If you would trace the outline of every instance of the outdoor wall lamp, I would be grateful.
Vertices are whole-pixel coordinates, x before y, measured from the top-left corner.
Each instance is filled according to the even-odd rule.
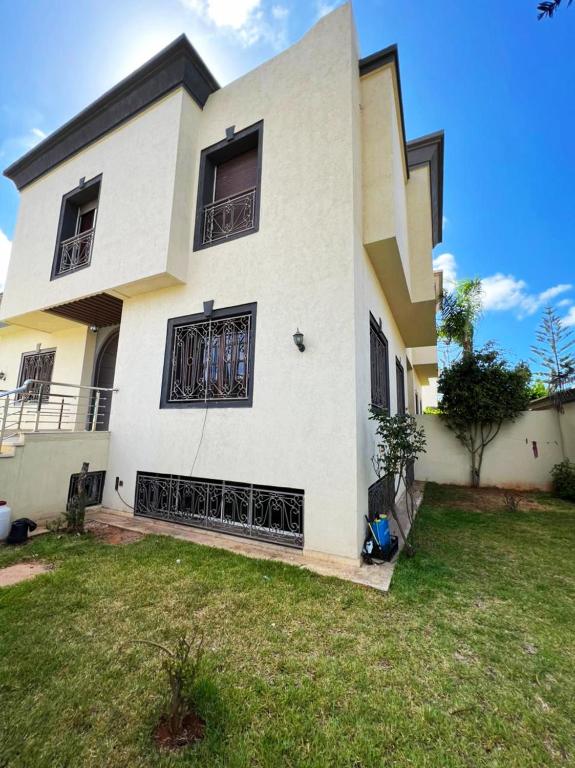
[[[305,346],[303,342],[304,334],[300,332],[299,327],[293,335],[293,339],[296,346],[301,353],[305,350]]]

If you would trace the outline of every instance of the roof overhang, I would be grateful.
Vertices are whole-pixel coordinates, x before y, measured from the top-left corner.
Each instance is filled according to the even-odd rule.
[[[123,301],[106,293],[101,293],[44,310],[48,313],[96,328],[106,327],[119,324],[121,320]]]
[[[218,83],[185,35],[181,35],[159,53],[87,107],[6,169],[3,174],[10,179],[21,189],[107,133],[114,129],[178,87],[183,87],[202,109],[210,94],[219,88]]]
[[[433,247],[442,241],[443,205],[444,148],[444,131],[439,131],[411,141],[407,143],[407,149],[408,165],[410,169],[426,164],[428,165],[430,174],[430,188],[432,212],[432,223]]]

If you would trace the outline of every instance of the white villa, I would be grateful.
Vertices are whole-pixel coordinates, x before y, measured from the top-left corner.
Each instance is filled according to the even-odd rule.
[[[442,238],[443,132],[407,141],[397,47],[392,46],[360,59],[350,4],[322,18],[297,45],[222,88],[183,35],[5,170],[20,192],[20,208],[5,291],[0,308],[0,442],[0,497],[9,501],[16,517],[47,518],[62,512],[83,460],[90,463],[92,501],[112,509],[303,549],[304,555],[358,563],[371,494],[380,492],[371,464],[374,443],[369,404],[417,414],[422,412],[422,388],[437,372],[435,312],[442,277],[432,269],[432,249]]]

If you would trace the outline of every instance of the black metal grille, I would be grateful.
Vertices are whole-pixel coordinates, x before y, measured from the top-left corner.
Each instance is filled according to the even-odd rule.
[[[406,463],[406,481],[407,487],[411,487],[415,480],[414,470],[414,466],[415,462],[413,460]]]
[[[217,400],[246,400],[249,393],[251,328],[252,318],[250,313],[222,319],[198,321],[174,326],[171,344],[171,365],[167,400],[172,403]]]
[[[203,244],[214,242],[254,228],[255,222],[254,214],[256,201],[256,188],[207,204],[204,209],[203,238]]]
[[[22,386],[25,381],[29,379],[36,379],[42,381],[51,381],[55,357],[55,350],[42,351],[25,353],[22,356],[18,386]],[[37,400],[41,388],[43,398],[49,396],[50,392],[50,386],[37,383],[33,383],[27,392],[22,394],[21,397],[30,400]]]
[[[395,481],[393,475],[390,474],[379,479],[370,486],[368,490],[368,517],[371,522],[381,513],[386,513],[390,510],[394,500]]]
[[[170,521],[300,548],[303,543],[304,491],[300,490],[156,473],[138,472],[136,481],[135,506],[135,515]]]
[[[371,403],[373,407],[389,412],[389,373],[388,350],[388,343],[386,338],[380,329],[372,315],[370,321],[370,353],[371,375]]]
[[[91,506],[101,504],[106,472],[104,471],[93,471],[86,474],[85,488],[88,496],[88,501],[87,506]],[[68,503],[78,493],[78,485],[79,473],[73,473],[70,478],[68,494]]]
[[[399,359],[396,358],[396,376],[397,398],[397,414],[405,414],[406,409],[405,406],[405,384],[404,369]]]

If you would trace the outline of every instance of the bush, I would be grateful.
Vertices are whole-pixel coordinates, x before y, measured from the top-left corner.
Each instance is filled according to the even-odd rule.
[[[553,494],[559,498],[575,502],[575,464],[571,463],[567,458],[565,460],[557,464],[552,468],[551,473],[553,481]]]

